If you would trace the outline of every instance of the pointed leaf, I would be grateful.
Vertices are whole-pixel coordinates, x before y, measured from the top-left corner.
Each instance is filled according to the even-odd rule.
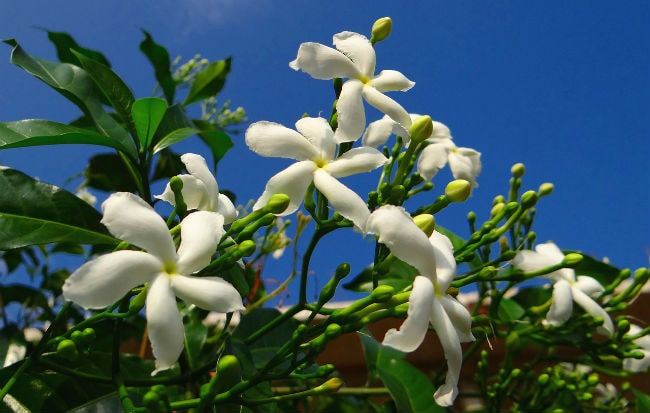
[[[167,110],[167,105],[164,99],[156,98],[142,98],[135,101],[131,109],[131,113],[139,141],[143,148],[148,149],[152,141],[153,137],[161,122]]]
[[[635,413],[644,413],[650,411],[650,396],[640,391],[633,389],[635,397],[635,407],[636,405]]]
[[[103,107],[101,94],[88,74],[80,67],[67,63],[57,63],[33,57],[27,54],[14,39],[4,41],[13,46],[10,62],[23,69],[56,90],[80,108],[84,113],[92,118],[95,126],[100,134],[118,142],[120,147],[125,148],[124,152],[133,159],[137,159],[137,151],[133,142],[125,129],[120,126]]]
[[[122,142],[100,134],[91,130],[68,125],[47,120],[37,119],[27,119],[25,120],[0,123],[0,149],[4,149],[24,147],[63,144],[88,144],[104,146],[113,148],[124,153],[128,153],[132,150],[130,146],[124,146]]]
[[[522,319],[526,313],[525,309],[519,305],[516,301],[506,298],[502,298],[499,303],[498,314],[499,318],[503,321],[510,322],[515,322]]]
[[[221,130],[213,130],[211,131],[206,131],[199,133],[199,137],[207,144],[210,149],[212,153],[215,164],[224,157],[228,150],[230,150],[234,145],[232,140],[228,134]]]
[[[176,85],[171,72],[171,62],[168,51],[162,46],[156,43],[148,32],[144,30],[143,31],[145,38],[140,44],[140,49],[147,57],[153,66],[155,71],[155,77],[163,91],[163,92],[168,104],[172,105],[174,100]]]
[[[72,52],[77,58],[81,66],[90,76],[99,90],[102,92],[108,103],[117,113],[125,124],[131,125],[131,107],[135,99],[131,90],[121,78],[106,65],[73,50]]]
[[[79,61],[78,57],[79,53],[87,58],[106,66],[109,67],[111,66],[108,60],[101,52],[80,46],[69,33],[61,32],[47,31],[49,40],[53,43],[57,51],[57,56],[60,61],[66,63],[70,63],[78,66],[82,66]]]
[[[168,108],[159,126],[153,139],[153,152],[156,153],[172,145],[197,133],[199,133],[191,119],[187,116],[184,108],[179,104],[175,104]]]
[[[197,73],[186,98],[183,104],[185,106],[217,95],[221,90],[225,84],[226,79],[229,73],[231,65],[231,58],[226,58],[228,59],[213,62],[206,67],[203,71]]]
[[[101,215],[91,206],[74,195],[58,187],[35,180],[16,170],[9,168],[0,168],[0,238],[0,249],[10,249],[30,245],[63,242],[83,244],[117,244],[118,240],[109,235],[105,227],[100,223]]]
[[[121,157],[116,154],[100,154],[92,157],[84,173],[86,177],[85,185],[89,187],[109,192],[116,192],[120,191],[131,192],[137,191],[137,185],[130,174],[126,165]]]
[[[151,180],[154,181],[161,179],[168,178],[181,174],[185,167],[178,154],[175,153],[169,149],[162,149],[158,155]]]

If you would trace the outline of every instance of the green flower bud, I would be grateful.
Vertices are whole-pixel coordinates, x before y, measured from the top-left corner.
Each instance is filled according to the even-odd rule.
[[[337,377],[335,377],[328,380],[324,383],[322,385],[318,386],[318,389],[325,390],[331,392],[336,392],[342,387],[343,383],[341,379]]]
[[[594,386],[599,383],[599,375],[596,373],[591,373],[588,377],[587,381],[589,385]]]
[[[142,288],[140,292],[133,298],[129,304],[129,306],[128,311],[131,313],[135,313],[139,311],[144,307],[146,299],[147,290],[146,286],[145,288]]]
[[[250,240],[243,240],[238,246],[238,253],[237,255],[241,257],[247,257],[251,255],[255,252],[256,248],[256,245],[254,241]]]
[[[499,203],[505,203],[505,197],[502,195],[497,195],[493,200],[493,205],[495,205]]]
[[[525,171],[525,167],[523,163],[515,163],[511,168],[511,172],[514,178],[520,178],[524,175]]]
[[[57,344],[56,354],[61,357],[70,361],[74,361],[79,358],[79,354],[76,343],[70,339],[65,339]]]
[[[388,201],[392,203],[397,203],[401,204],[403,202],[406,195],[406,188],[402,185],[396,185],[390,188],[390,193],[388,197]]]
[[[431,117],[427,115],[422,116],[414,120],[409,129],[410,138],[413,143],[418,144],[423,141],[430,137],[433,132],[433,125]]]
[[[617,332],[622,335],[624,335],[629,332],[630,328],[630,322],[626,319],[622,319],[618,321],[617,326]]]
[[[494,217],[498,215],[502,212],[505,207],[505,204],[503,203],[497,203],[499,204],[495,204],[492,208],[490,214],[491,217]]]
[[[374,302],[384,302],[390,299],[394,294],[394,288],[388,285],[380,285],[371,292],[371,297]]]
[[[337,268],[335,272],[335,278],[339,280],[340,280],[347,276],[350,272],[351,268],[349,263],[341,263]]]
[[[435,227],[435,219],[433,215],[429,214],[421,214],[414,217],[413,219],[416,225],[429,237],[433,234]]]
[[[538,191],[538,195],[540,196],[544,196],[548,195],[552,193],[554,189],[554,185],[551,183],[544,183],[539,187]]]
[[[164,402],[160,399],[160,395],[156,391],[150,390],[144,394],[142,401],[143,406],[150,412],[163,411],[165,410]]]
[[[471,184],[469,181],[462,179],[457,179],[448,183],[445,189],[445,194],[451,202],[463,202],[470,196],[472,188]]]
[[[325,336],[329,338],[331,338],[339,336],[342,332],[342,327],[338,324],[334,323],[327,326],[325,332]]]
[[[525,208],[530,208],[534,206],[537,203],[538,197],[537,193],[534,191],[528,191],[521,195],[521,205]]]
[[[374,44],[387,38],[390,34],[392,30],[392,19],[389,17],[382,17],[374,22],[371,31],[371,43]]]
[[[288,195],[280,193],[281,194],[275,194],[270,197],[267,203],[264,208],[265,211],[275,214],[279,214],[286,210],[290,202],[290,199]]]
[[[582,254],[576,253],[568,253],[563,260],[563,265],[567,267],[573,268],[580,264],[582,262],[583,258]]]
[[[547,384],[549,379],[549,375],[547,374],[541,374],[538,378],[538,384],[543,386],[543,385]]]

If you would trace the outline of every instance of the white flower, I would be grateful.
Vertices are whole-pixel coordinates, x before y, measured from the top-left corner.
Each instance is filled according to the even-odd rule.
[[[646,335],[633,340],[633,343],[640,347],[640,348],[634,351],[643,353],[644,357],[641,359],[627,358],[623,360],[623,369],[634,373],[642,372],[650,367],[650,335]],[[642,328],[635,324],[631,324],[630,329],[627,335],[632,336],[639,334],[642,330]]]
[[[78,189],[75,194],[76,196],[92,206],[94,206],[97,200],[97,198],[85,187]]]
[[[386,333],[383,344],[405,352],[414,351],[422,342],[430,324],[439,336],[447,362],[448,369],[445,382],[434,394],[435,402],[442,406],[451,406],[458,394],[458,383],[462,361],[462,352],[461,343],[475,340],[471,332],[471,318],[467,309],[445,292],[456,275],[456,265],[451,242],[447,237],[435,230],[429,239],[403,208],[390,205],[385,205],[374,211],[368,220],[366,228],[368,232],[379,235],[379,242],[385,244],[396,257],[416,268],[421,273],[414,280],[410,298],[407,318],[398,330],[392,329]]]
[[[281,215],[287,215],[297,210],[303,200],[307,189],[311,183],[325,196],[337,212],[354,223],[362,231],[369,213],[366,203],[354,192],[339,182],[336,178],[373,170],[385,164],[387,160],[385,156],[375,148],[364,147],[354,148],[336,159],[336,143],[333,132],[326,119],[305,117],[296,122],[296,131],[272,122],[256,122],[247,129],[245,140],[250,149],[263,156],[273,156],[294,159],[299,161],[270,178],[263,193],[252,208],[255,210],[263,207],[273,194],[283,193],[289,196],[290,204]]]
[[[401,73],[393,70],[384,70],[375,76],[376,55],[373,46],[367,38],[361,34],[345,31],[332,36],[336,49],[317,43],[309,42],[300,44],[296,59],[289,64],[294,70],[302,70],[317,79],[349,78],[344,84],[336,106],[338,117],[338,127],[336,133],[337,143],[355,140],[361,135],[366,125],[362,97],[371,105],[389,116],[394,120],[407,128],[411,125],[411,120],[404,108],[383,93],[385,92],[410,89],[415,84]]]
[[[614,330],[612,321],[608,313],[593,300],[590,295],[602,293],[604,289],[601,284],[591,277],[585,276],[576,277],[574,269],[569,268],[563,268],[544,275],[554,281],[551,307],[545,321],[549,324],[556,326],[560,325],[570,318],[573,311],[573,300],[591,316],[602,318],[604,322],[602,329],[606,335],[611,335]],[[518,251],[513,261],[514,266],[524,271],[534,271],[561,263],[565,256],[558,247],[551,242],[536,245],[535,251],[524,250]]]
[[[233,222],[237,217],[238,213],[233,204],[226,195],[219,193],[219,188],[216,180],[210,171],[205,160],[202,156],[192,153],[188,153],[181,156],[181,161],[185,164],[186,168],[190,175],[177,175],[183,181],[182,193],[183,199],[189,210],[195,209],[205,211],[215,212],[223,216],[225,225]],[[174,194],[168,183],[163,193],[154,197],[156,198],[165,201],[175,206],[175,199]]]
[[[88,309],[97,309],[107,307],[120,299],[134,287],[147,283],[146,312],[149,338],[156,361],[156,369],[152,374],[171,368],[181,354],[184,343],[184,326],[176,304],[176,296],[207,310],[222,312],[240,311],[244,308],[240,295],[232,285],[218,277],[197,277],[189,275],[202,269],[208,265],[223,234],[223,217],[214,213],[200,211],[189,214],[181,223],[181,240],[178,251],[163,219],[145,202],[131,193],[114,193],[102,205],[104,215],[102,222],[114,236],[140,248],[145,251],[122,250],[110,253],[91,260],[72,273],[63,286],[64,297]]]
[[[433,133],[425,140],[429,143],[422,151],[418,159],[417,168],[419,174],[426,180],[431,180],[448,162],[454,179],[464,179],[471,183],[473,188],[478,187],[476,179],[482,168],[480,157],[481,153],[471,148],[457,147],[454,143],[449,128],[440,122],[433,121]],[[401,136],[406,146],[411,142],[408,130],[385,115],[382,119],[369,124],[362,138],[362,145],[377,147],[385,144],[391,134]],[[420,115],[410,114],[411,119],[415,120]]]

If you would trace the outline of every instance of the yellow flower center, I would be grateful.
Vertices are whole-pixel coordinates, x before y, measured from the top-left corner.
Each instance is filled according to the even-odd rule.
[[[170,277],[177,274],[177,270],[176,263],[174,262],[165,262],[163,265],[163,271]]]
[[[324,168],[327,164],[328,163],[326,160],[322,159],[317,159],[313,161],[315,163],[316,167],[320,169]]]
[[[362,76],[357,80],[359,80],[365,85],[369,84],[372,79],[366,76]]]

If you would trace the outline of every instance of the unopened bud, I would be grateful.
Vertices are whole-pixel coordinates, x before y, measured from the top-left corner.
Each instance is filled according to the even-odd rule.
[[[371,42],[374,44],[387,38],[390,34],[392,30],[392,21],[390,17],[382,17],[374,22],[371,31]]]
[[[243,240],[238,246],[238,256],[244,257],[248,257],[254,253],[256,249],[256,245],[254,241],[250,240]]]
[[[539,187],[538,191],[538,195],[540,196],[544,196],[548,195],[552,193],[554,189],[554,185],[551,183],[544,183]]]
[[[288,206],[290,202],[290,198],[288,195],[281,193],[275,194],[270,197],[265,207],[264,206],[265,211],[275,214],[279,214],[285,211]]]
[[[394,288],[388,285],[380,285],[371,292],[371,296],[374,302],[383,302],[391,298],[394,294]]]
[[[578,265],[582,262],[583,258],[582,254],[576,253],[568,253],[564,258],[562,264],[567,267],[572,267],[572,268]]]
[[[511,168],[511,172],[514,178],[520,178],[524,175],[525,171],[525,167],[523,163],[515,163]]]
[[[505,204],[503,203],[498,203],[493,206],[490,213],[491,217],[494,217],[500,214],[503,210],[505,206]]]
[[[414,217],[413,219],[416,225],[429,237],[433,234],[435,227],[435,219],[433,215],[429,214],[421,214]]]
[[[621,319],[617,324],[617,332],[623,335],[629,332],[631,326],[629,321],[625,319]]]
[[[462,179],[457,179],[448,183],[445,189],[445,194],[450,201],[455,202],[464,202],[470,196],[472,187],[471,183],[469,181]]]
[[[521,195],[521,203],[522,207],[526,208],[530,208],[532,207],[537,203],[538,197],[537,193],[534,191],[528,191]]]
[[[342,332],[342,327],[338,324],[335,323],[328,325],[325,331],[325,336],[329,338],[331,338],[339,336]]]
[[[425,140],[431,136],[433,132],[433,125],[431,117],[427,115],[418,117],[414,120],[409,129],[409,133],[411,138],[411,141],[417,144]]]
[[[341,379],[337,377],[335,377],[328,380],[320,386],[332,392],[336,392],[337,391],[342,387],[343,383]]]

